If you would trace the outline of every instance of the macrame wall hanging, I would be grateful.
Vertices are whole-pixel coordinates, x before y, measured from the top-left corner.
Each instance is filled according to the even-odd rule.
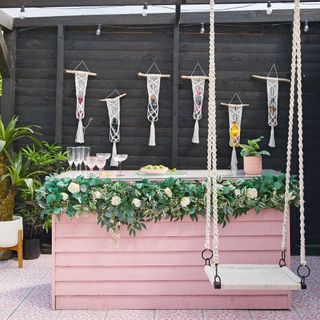
[[[228,107],[229,121],[229,144],[232,149],[231,162],[230,166],[232,171],[236,171],[238,168],[237,166],[238,162],[237,158],[236,149],[240,143],[241,127],[243,108],[249,106],[249,104],[243,104],[238,94],[239,93],[235,93],[229,103],[221,102],[221,105]],[[235,99],[237,99],[239,103],[235,103]]]
[[[191,75],[189,76],[181,76],[182,79],[190,79],[192,83],[193,99],[194,103],[193,110],[193,118],[195,121],[194,129],[193,133],[192,142],[196,144],[199,144],[199,120],[201,120],[202,116],[202,110],[204,95],[205,85],[205,81],[210,79],[209,78],[204,72],[200,64],[198,63],[197,63]],[[202,74],[203,75],[195,75],[195,73],[198,68]]]
[[[275,136],[274,129],[278,124],[278,103],[279,83],[280,81],[290,83],[290,79],[280,78],[279,79],[277,71],[275,63],[273,64],[267,76],[267,77],[255,75],[251,76],[257,79],[261,79],[266,80],[267,86],[268,113],[268,124],[271,128],[270,132],[269,147],[274,148],[275,146]],[[271,77],[272,72],[274,71],[275,77]]]
[[[150,133],[148,146],[156,146],[155,133],[155,125],[154,123],[158,121],[159,111],[159,98],[161,78],[170,78],[170,74],[161,74],[161,73],[156,63],[153,63],[145,74],[140,72],[139,71],[138,76],[147,78],[148,101],[147,112],[147,118],[150,123]],[[150,73],[153,67],[159,72],[155,74]]]
[[[111,163],[109,165],[118,167],[118,163],[119,162],[115,161],[114,157],[117,153],[117,151],[116,144],[120,142],[120,99],[125,96],[126,96],[126,93],[121,94],[116,90],[114,90],[107,98],[99,100],[100,101],[105,101],[107,106],[109,119],[109,141],[113,144],[112,151]],[[117,96],[115,97],[111,97],[115,94],[117,94]]]
[[[89,71],[84,61],[81,61],[74,70],[64,70],[68,73],[75,75],[76,99],[76,118],[78,121],[78,125],[75,140],[76,143],[84,143],[85,131],[90,124],[93,119],[94,118],[90,118],[88,123],[86,127],[83,126],[83,120],[85,116],[85,100],[88,78],[90,76],[97,76],[97,74]],[[77,69],[82,65],[85,67],[86,71],[81,71]]]

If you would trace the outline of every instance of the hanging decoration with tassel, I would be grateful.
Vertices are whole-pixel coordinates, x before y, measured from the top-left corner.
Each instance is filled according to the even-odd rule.
[[[272,148],[275,148],[276,144],[275,143],[275,128],[278,124],[278,104],[279,86],[279,82],[283,82],[290,83],[290,80],[285,78],[279,78],[275,63],[273,64],[267,76],[252,75],[252,77],[258,79],[262,80],[266,80],[267,88],[268,112],[268,124],[271,128],[270,133],[270,137],[268,145]],[[274,72],[275,76],[271,76],[272,72]]]
[[[170,78],[169,74],[166,75],[161,73],[156,63],[153,63],[150,67],[146,73],[138,73],[138,76],[147,78],[148,101],[147,112],[147,118],[150,123],[150,130],[149,141],[148,146],[156,146],[155,131],[155,124],[158,120],[159,114],[159,98],[161,78]],[[156,68],[158,73],[152,75],[150,72],[153,67]]]
[[[232,149],[231,160],[230,166],[232,172],[236,172],[238,169],[238,165],[237,167],[238,162],[237,157],[236,148],[239,147],[240,142],[241,128],[242,115],[243,111],[243,107],[249,106],[249,104],[243,104],[238,94],[239,93],[235,93],[229,103],[221,103],[221,105],[228,107],[229,121],[229,144]],[[238,98],[238,103],[234,103],[235,98]]]
[[[268,109],[268,124],[271,128],[270,133],[269,147],[274,148],[275,148],[275,140],[274,129],[278,124],[277,118],[278,114],[278,101],[279,83],[277,70],[275,65],[273,65],[267,77],[267,87]],[[276,75],[276,78],[270,77],[270,75],[273,69]]]
[[[75,142],[81,144],[85,142],[85,132],[86,128],[91,124],[92,118],[89,121],[86,127],[84,127],[83,122],[85,115],[85,99],[88,80],[88,76],[96,76],[97,74],[89,71],[84,61],[81,61],[74,70],[64,70],[68,73],[75,75],[76,99],[76,118],[78,121],[77,131],[76,133]],[[81,71],[77,69],[82,65],[86,68],[86,71]]]
[[[198,62],[193,70],[191,76],[181,76],[182,79],[190,79],[192,83],[193,99],[194,103],[193,112],[193,118],[195,121],[194,129],[193,132],[192,143],[198,144],[200,143],[199,138],[199,122],[202,118],[202,110],[204,95],[205,85],[205,81],[209,79],[205,74],[199,62]],[[202,75],[195,75],[195,70],[196,72],[197,68],[201,71]]]
[[[126,96],[126,93],[121,94],[116,90],[115,89],[108,97],[104,99],[98,100],[101,101],[105,101],[108,109],[109,123],[109,140],[112,144],[112,154],[111,161],[110,165],[116,167],[118,166],[119,162],[114,159],[114,157],[117,153],[117,146],[116,146],[120,141],[120,99],[125,96]],[[116,92],[117,96],[112,98],[112,95]]]

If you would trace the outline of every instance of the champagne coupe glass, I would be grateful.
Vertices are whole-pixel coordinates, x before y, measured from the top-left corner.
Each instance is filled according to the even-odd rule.
[[[113,159],[119,163],[119,174],[118,172],[117,176],[125,176],[122,173],[121,167],[121,163],[126,160],[127,160],[128,156],[128,154],[115,154],[113,157],[115,158]]]
[[[90,155],[90,149],[92,148],[88,147],[82,147],[82,153],[83,157],[82,160],[84,164],[85,168],[86,171],[86,160]]]
[[[77,170],[79,170],[79,166],[81,163],[82,162],[81,157],[81,148],[83,147],[75,147],[75,151],[74,162],[76,169]]]
[[[74,162],[75,156],[75,147],[67,147],[67,159],[69,164],[70,170],[72,170],[72,166]]]
[[[103,157],[96,157],[96,164],[100,172],[101,171],[102,171],[106,164],[106,159]]]
[[[111,154],[109,153],[98,153],[96,154],[97,158],[102,158],[106,160],[108,160],[110,158]]]
[[[88,156],[85,161],[85,165],[88,166],[89,170],[92,172],[95,166],[96,166],[97,160],[96,162],[96,157],[90,156]]]

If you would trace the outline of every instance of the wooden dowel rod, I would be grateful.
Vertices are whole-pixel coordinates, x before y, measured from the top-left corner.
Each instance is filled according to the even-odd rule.
[[[291,83],[290,82],[290,80],[285,78],[282,78],[268,77],[256,75],[252,75],[252,77],[258,79],[262,80],[273,79],[278,79],[278,81],[283,82]]]
[[[70,70],[66,69],[65,72],[70,74],[74,74],[78,73],[83,74],[88,74],[90,76],[97,76],[97,73],[95,73],[84,71]]]
[[[202,79],[209,80],[209,77],[207,76],[190,76],[182,75],[181,78],[184,79],[190,79],[197,78]]]
[[[223,106],[229,107],[230,106],[244,107],[248,107],[250,105],[248,104],[233,104],[221,102],[220,104]]]
[[[153,76],[157,76],[161,78],[169,78],[172,76],[169,74],[148,74],[139,72],[138,75],[138,76],[143,77]]]
[[[113,98],[109,97],[111,98],[100,99],[97,101],[107,101],[105,100],[110,99],[121,98],[127,95],[128,94],[124,93],[116,97]]]

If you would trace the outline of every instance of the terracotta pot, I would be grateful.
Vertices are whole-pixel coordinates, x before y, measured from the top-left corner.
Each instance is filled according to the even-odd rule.
[[[243,158],[244,162],[244,171],[246,175],[261,175],[262,173],[262,157],[257,157],[251,156],[253,157],[248,156]]]

